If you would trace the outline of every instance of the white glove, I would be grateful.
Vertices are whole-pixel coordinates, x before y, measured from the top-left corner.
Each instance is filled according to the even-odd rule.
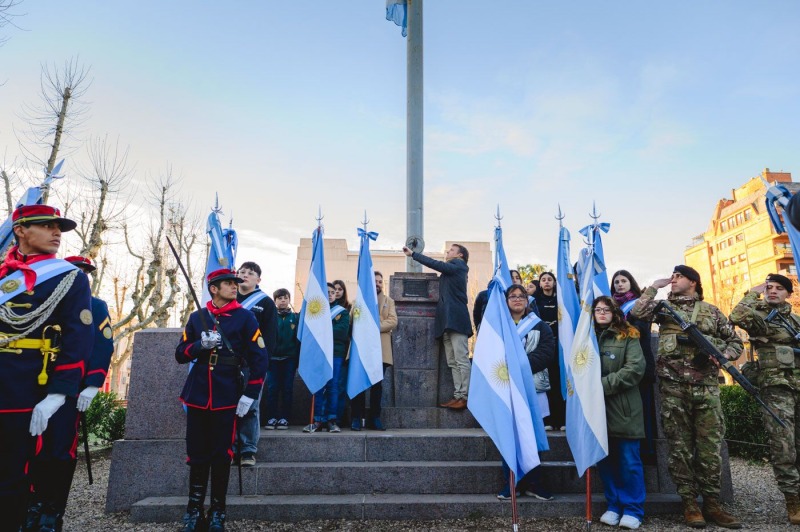
[[[49,394],[34,407],[30,424],[29,431],[34,437],[42,434],[46,430],[48,421],[52,416],[65,402],[65,394]]]
[[[203,349],[210,350],[218,346],[222,346],[222,341],[220,333],[216,331],[203,331],[201,334],[201,345]]]
[[[254,399],[243,395],[240,399],[236,411],[236,416],[242,417],[246,415],[254,401]]]
[[[87,386],[79,395],[77,401],[77,408],[80,412],[84,412],[88,409],[94,398],[97,394],[100,388],[93,386]]]

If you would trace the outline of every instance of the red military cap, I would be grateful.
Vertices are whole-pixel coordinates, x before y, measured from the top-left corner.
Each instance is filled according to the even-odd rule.
[[[92,263],[91,259],[87,257],[77,256],[68,256],[64,260],[74,265],[79,267],[87,273],[95,271],[96,267]]]
[[[19,207],[13,212],[12,217],[13,226],[24,224],[40,224],[55,221],[59,226],[62,232],[72,231],[77,226],[76,222],[62,217],[59,209],[46,205],[34,204],[36,205],[24,205]]]
[[[226,269],[221,269],[211,272],[207,277],[207,283],[209,286],[214,283],[226,280],[234,280],[237,284],[244,282],[244,280],[236,276],[236,272],[232,270]]]

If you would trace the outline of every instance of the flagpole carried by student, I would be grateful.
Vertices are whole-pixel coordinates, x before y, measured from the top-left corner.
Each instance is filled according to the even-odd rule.
[[[357,230],[360,242],[357,282],[357,293],[352,315],[352,341],[349,354],[350,358],[348,371],[347,388],[348,396],[352,399],[357,395],[383,379],[383,364],[378,307],[373,265],[369,248],[369,241],[377,239],[379,233],[367,231],[368,222],[365,211],[363,227]]]
[[[330,307],[327,295],[327,280],[325,271],[322,215],[320,209],[317,219],[318,224],[312,235],[312,257],[307,284],[300,313],[298,329],[298,338],[301,343],[299,359],[298,372],[312,395],[311,410],[312,421],[309,426],[313,425],[314,396],[333,376],[333,332]]]

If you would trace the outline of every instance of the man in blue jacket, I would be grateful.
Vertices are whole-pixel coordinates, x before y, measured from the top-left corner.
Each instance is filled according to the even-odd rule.
[[[467,248],[459,244],[453,244],[446,253],[445,262],[438,261],[419,253],[413,252],[407,247],[402,248],[405,254],[425,266],[441,273],[439,288],[439,300],[437,304],[434,327],[436,338],[442,340],[448,365],[451,369],[454,383],[453,399],[439,405],[455,410],[466,409],[471,367],[469,357],[468,338],[473,335],[467,303],[467,278],[469,269],[467,265],[469,254]]]

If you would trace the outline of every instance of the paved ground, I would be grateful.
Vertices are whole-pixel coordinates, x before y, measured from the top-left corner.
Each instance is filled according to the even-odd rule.
[[[128,513],[104,514],[105,498],[110,460],[107,450],[93,455],[94,484],[90,487],[82,461],[79,465],[67,514],[67,523],[64,530],[70,532],[101,531],[139,531],[156,532],[181,530],[178,520],[173,524],[152,524],[128,523]],[[783,496],[776,488],[771,469],[765,465],[748,463],[739,459],[732,459],[731,468],[736,502],[729,508],[745,522],[745,528],[752,530],[797,530],[787,523]],[[241,520],[229,522],[228,530],[233,532],[256,531],[376,531],[380,532],[411,531],[492,531],[511,530],[510,504],[498,502],[509,506],[509,519],[492,518],[431,521],[348,521],[342,520],[308,521],[297,523],[258,522]],[[586,528],[585,519],[579,516],[560,519],[521,519],[520,530],[576,531]],[[678,516],[646,519],[642,529],[664,531],[686,530]],[[591,529],[601,532],[612,529],[600,523],[597,515]],[[705,530],[715,530],[715,526]]]

